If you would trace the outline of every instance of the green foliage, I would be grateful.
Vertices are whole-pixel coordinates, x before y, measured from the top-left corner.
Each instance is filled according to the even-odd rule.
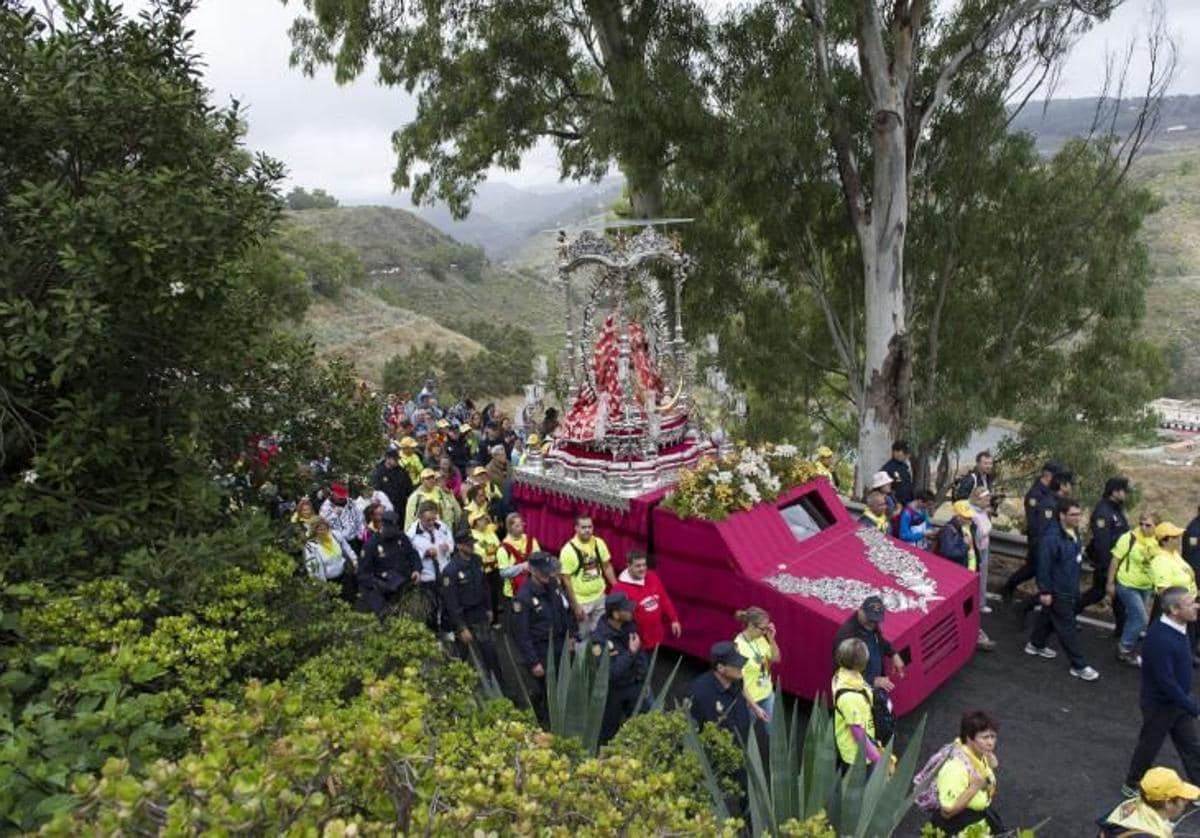
[[[300,485],[299,465],[324,443],[357,458],[373,410],[345,369],[319,367],[310,347],[279,336],[274,328],[300,310],[288,272],[270,246],[280,207],[275,187],[282,174],[278,164],[242,148],[243,115],[210,107],[183,19],[192,4],[180,0],[158,4],[144,19],[129,21],[109,3],[64,4],[54,26],[27,10],[0,14],[0,149],[0,394],[0,555],[9,580],[48,577],[62,582],[113,572],[121,555],[178,536],[208,534],[223,524],[230,481],[214,482],[212,473],[229,474],[258,438],[278,430],[284,447],[263,471],[280,485]]]
[[[470,320],[455,329],[484,345],[487,350],[474,354],[465,360],[455,352],[437,349],[430,343],[410,349],[407,354],[394,356],[385,363],[381,379],[384,392],[418,392],[427,379],[437,379],[441,391],[455,396],[470,395],[476,398],[482,395],[501,396],[519,392],[529,377],[535,352],[532,334],[524,328],[500,325],[484,321]]]
[[[49,835],[96,835],[122,831],[181,832],[226,831],[346,834],[351,826],[358,834],[487,833],[602,836],[674,833],[736,835],[737,822],[718,823],[711,815],[688,806],[673,775],[644,772],[640,761],[620,754],[588,759],[494,704],[471,708],[469,700],[453,707],[456,695],[443,696],[427,680],[428,670],[411,663],[385,678],[371,679],[368,665],[361,670],[362,689],[340,699],[304,691],[291,684],[250,684],[240,702],[210,701],[194,722],[199,740],[197,748],[176,760],[138,770],[125,760],[110,759],[99,776],[80,777],[72,787],[80,802],[74,813],[59,815],[45,831]],[[420,646],[400,639],[397,657],[445,662],[427,632],[418,633]],[[329,670],[318,667],[307,673],[314,676]]]
[[[429,272],[435,279],[444,280],[452,272],[458,273],[469,283],[477,284],[482,282],[488,261],[484,252],[481,248],[448,239],[414,251],[412,256],[417,265]]]
[[[327,209],[337,208],[338,204],[337,199],[322,189],[318,188],[314,189],[310,192],[302,187],[296,185],[287,195],[285,199],[287,205],[290,210]]]
[[[498,5],[457,0],[437,5],[406,5],[400,8],[386,2],[331,2],[305,0],[304,7],[312,16],[299,18],[292,26],[293,62],[310,75],[321,65],[332,65],[339,82],[355,78],[369,65],[378,64],[380,81],[418,95],[417,117],[394,135],[398,163],[392,178],[397,189],[412,189],[414,201],[443,200],[458,218],[466,214],[473,191],[491,167],[517,168],[522,154],[546,136],[557,145],[563,177],[599,179],[614,159],[633,185],[638,214],[655,213],[661,200],[660,174],[677,145],[691,139],[702,140],[703,99],[694,75],[708,40],[702,5],[684,0],[667,3],[595,4],[565,16],[560,3],[532,0]]]
[[[294,225],[288,225],[281,228],[277,240],[277,245],[286,264],[299,274],[312,292],[330,298],[337,298],[341,289],[347,286],[362,286],[366,278],[365,268],[352,249],[340,243],[316,239]]]
[[[83,583],[68,594],[54,594],[39,584],[9,585],[0,596],[6,642],[0,649],[5,674],[0,679],[0,719],[5,735],[0,753],[0,817],[24,829],[67,805],[71,776],[98,771],[108,757],[125,760],[135,770],[147,769],[156,759],[182,753],[189,735],[184,718],[208,697],[225,695],[246,677],[279,678],[291,671],[299,662],[334,646],[344,658],[349,646],[372,653],[371,636],[381,634],[373,617],[352,613],[325,588],[296,575],[296,559],[273,550],[261,551],[242,568],[207,549],[220,545],[194,541],[185,547],[198,552],[191,570],[199,572],[190,589],[138,589],[122,579],[100,579]],[[387,648],[404,648],[388,637]]]
[[[601,749],[603,755],[623,755],[637,760],[648,774],[672,774],[679,793],[691,812],[698,814],[711,808],[710,791],[707,785],[704,763],[685,744],[691,721],[686,711],[678,709],[665,712],[653,712],[636,715],[624,723],[615,737]],[[728,730],[709,724],[699,732],[699,741],[719,786],[719,793],[723,799],[736,799],[741,792],[737,777],[743,766],[743,753]]]
[[[546,674],[547,704],[550,730],[560,737],[578,739],[586,753],[593,754],[597,751],[608,689],[610,660],[607,654],[593,655],[586,648],[573,656],[566,645],[560,650],[551,649],[547,659]]]
[[[913,343],[912,416],[905,435],[918,444],[917,479],[943,450],[955,450],[994,415],[1075,434],[1071,447],[1096,449],[1139,422],[1141,406],[1162,387],[1159,361],[1139,335],[1149,274],[1140,229],[1158,204],[1151,194],[1124,177],[1114,147],[1105,142],[1067,144],[1050,160],[1040,159],[1028,137],[1007,134],[1002,62],[969,64],[955,85],[949,105],[933,120],[920,162],[912,171],[905,265],[906,325]],[[719,333],[725,366],[750,395],[749,433],[802,440],[813,439],[819,427],[836,448],[855,446],[865,328],[861,254],[840,191],[831,181],[824,99],[814,80],[810,24],[796,4],[765,3],[727,20],[717,39],[721,53],[712,88],[721,122],[696,158],[683,157],[674,185],[673,210],[700,219],[684,232],[698,265],[686,298],[693,326]],[[853,103],[864,95],[856,64],[848,63],[833,78],[842,101]],[[852,137],[867,137],[866,103],[845,105]],[[866,162],[872,153],[865,141],[854,150]],[[840,39],[846,21],[829,24]],[[780,358],[788,358],[789,374],[779,374]],[[929,43],[930,56],[947,46]],[[1087,417],[1075,433],[1077,412]]]
[[[844,776],[837,774],[833,722],[823,703],[813,704],[802,746],[798,736],[799,726],[794,714],[789,724],[783,709],[773,715],[768,727],[769,751],[764,759],[755,736],[748,737],[746,756],[750,820],[753,835],[876,836],[891,835],[912,805],[914,794],[912,782],[924,729],[923,720],[894,772],[874,770],[868,778],[862,751]],[[706,760],[694,737],[686,742],[694,754]],[[884,766],[893,758],[890,743],[881,757]]]

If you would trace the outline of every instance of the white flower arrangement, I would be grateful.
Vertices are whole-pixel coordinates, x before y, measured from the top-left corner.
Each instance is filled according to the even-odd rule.
[[[798,447],[789,445],[773,446],[769,444],[758,448],[740,446],[732,453],[720,459],[707,458],[694,467],[681,473],[677,484],[665,504],[683,518],[695,517],[710,520],[720,520],[740,510],[747,510],[760,503],[773,501],[783,492],[814,479],[818,474],[814,464],[798,456]]]

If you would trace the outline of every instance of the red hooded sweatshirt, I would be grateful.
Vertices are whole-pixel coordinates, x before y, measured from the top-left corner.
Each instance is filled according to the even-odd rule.
[[[666,635],[667,626],[679,619],[675,608],[661,581],[654,571],[647,570],[644,580],[638,581],[633,579],[625,569],[620,575],[611,592],[623,592],[633,600],[636,605],[634,615],[643,648],[649,652],[661,644]]]

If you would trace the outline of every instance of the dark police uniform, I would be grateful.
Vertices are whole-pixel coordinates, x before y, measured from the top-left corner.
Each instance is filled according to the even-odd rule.
[[[1024,505],[1026,520],[1027,552],[1024,564],[1008,578],[1003,588],[1003,592],[1006,597],[1011,597],[1020,584],[1035,577],[1037,566],[1038,542],[1041,534],[1056,518],[1058,498],[1055,492],[1037,479],[1025,496]]]
[[[904,506],[914,499],[914,484],[911,469],[908,463],[892,458],[885,463],[881,470],[887,473],[893,480],[893,489],[892,493],[899,506]]]
[[[531,576],[514,597],[512,606],[514,640],[524,665],[526,675],[532,679],[531,697],[539,720],[546,722],[546,687],[545,676],[534,676],[530,670],[540,663],[545,669],[552,645],[556,663],[569,637],[577,633],[575,618],[565,594],[555,577],[544,584]],[[540,563],[547,567],[557,567],[557,562],[544,553],[535,553],[529,560],[531,569]]]
[[[495,678],[497,683],[502,683],[502,674],[492,626],[490,596],[480,557],[472,551],[469,555],[465,555],[457,548],[442,572],[440,591],[445,623],[454,634],[459,653],[463,660],[472,661],[472,646],[478,655],[477,663]],[[467,533],[456,536],[456,543],[471,548],[473,541]],[[472,634],[471,643],[463,643],[460,634],[465,627]]]
[[[616,733],[622,723],[636,712],[648,665],[646,654],[642,649],[635,653],[630,650],[630,638],[637,633],[636,623],[631,621],[614,628],[605,616],[591,635],[591,652],[598,658],[607,654],[609,662],[609,687],[600,735],[600,743],[608,742]],[[632,612],[634,605],[631,601],[628,608]]]
[[[362,560],[358,564],[357,580],[364,606],[382,618],[388,606],[397,599],[405,589],[413,584],[411,578],[420,568],[420,560],[407,536],[400,530],[394,513],[385,513],[382,532],[371,536],[364,547]]]
[[[751,721],[749,708],[746,702],[741,681],[731,682],[729,687],[723,688],[717,679],[715,673],[710,670],[695,678],[689,686],[690,706],[690,714],[697,724],[712,723],[732,731],[739,742],[746,743]]]
[[[1197,573],[1197,578],[1200,578],[1200,515],[1198,515],[1186,527],[1182,540],[1182,556]]]
[[[1112,551],[1118,539],[1130,529],[1123,504],[1108,498],[1102,498],[1092,510],[1089,527],[1091,538],[1088,547],[1087,554],[1093,566],[1091,587],[1083,594],[1076,606],[1078,612],[1091,605],[1102,601],[1106,595],[1107,578],[1112,556]],[[1118,600],[1114,600],[1118,633],[1123,622],[1123,611]]]
[[[373,475],[372,484],[374,488],[384,493],[390,500],[395,510],[403,511],[413,490],[413,484],[410,476],[405,468],[397,463],[389,468],[385,462],[380,462],[377,466]]]

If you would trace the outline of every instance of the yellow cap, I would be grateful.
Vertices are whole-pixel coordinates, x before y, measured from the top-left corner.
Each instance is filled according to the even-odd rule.
[[[1170,522],[1161,522],[1155,528],[1154,533],[1155,539],[1162,540],[1169,538],[1181,536],[1185,530]]]
[[[472,430],[472,426],[466,423],[464,423],[459,426],[458,430],[464,433],[468,432]]]
[[[535,446],[539,445],[541,440],[538,434],[534,433],[535,434],[530,434],[526,441],[526,445]]]
[[[469,524],[472,526],[480,520],[488,517],[488,512],[481,510],[472,513],[469,517]]]
[[[414,448],[418,447],[418,444],[414,438],[406,436],[401,440],[399,444],[401,448]]]
[[[957,517],[969,520],[974,518],[974,512],[969,502],[965,500],[960,500],[953,503],[953,511]]]
[[[1200,798],[1200,787],[1183,781],[1175,770],[1160,766],[1151,768],[1143,775],[1140,785],[1142,791],[1148,801],[1159,802],[1165,801],[1175,798],[1180,798],[1191,801]]]
[[[834,453],[831,449],[826,446],[821,446],[816,450],[815,454],[818,459],[822,459],[832,457]]]
[[[448,429],[450,426],[449,420],[442,419],[437,421],[436,427],[440,429]]]
[[[437,473],[434,469],[430,468],[424,468],[420,473],[420,479],[423,480],[429,478],[437,478]]]
[[[487,471],[486,467],[482,466],[477,466],[471,471],[471,476],[476,477],[486,475]]]

